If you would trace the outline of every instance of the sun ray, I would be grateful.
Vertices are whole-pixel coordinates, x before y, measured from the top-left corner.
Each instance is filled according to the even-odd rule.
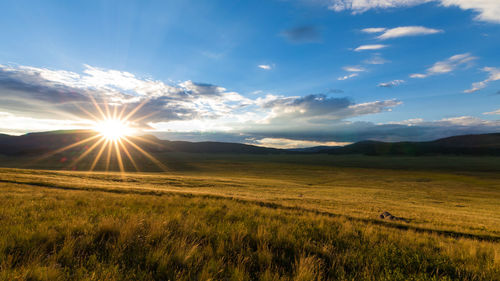
[[[121,147],[125,153],[127,157],[132,164],[138,173],[140,170],[138,166],[133,158],[130,153],[126,146],[126,144],[125,146],[120,138],[118,141]]]
[[[146,138],[138,136],[131,136],[133,135],[129,136],[128,137],[138,140],[149,143],[150,144],[156,145],[164,147],[164,145],[160,143],[156,142],[152,140],[150,140]]]
[[[104,103],[104,105],[106,113],[106,118],[105,116],[104,120],[108,120],[111,119],[111,115],[108,103]]]
[[[103,119],[106,119],[106,116],[99,105],[98,104],[94,97],[91,95],[89,95],[89,97],[96,108],[101,115]]]
[[[166,166],[150,154],[131,141],[126,138],[128,137],[123,137],[122,139],[129,143],[131,145],[137,150],[140,152],[153,162],[161,169],[164,171],[166,171],[168,170]]]
[[[112,150],[112,142],[110,139],[108,142],[108,148],[107,153],[106,164],[105,171],[108,172],[109,170],[111,156]]]
[[[154,116],[154,115],[159,113],[159,111],[155,111],[140,117],[133,120],[131,121],[135,123],[136,122],[138,122],[147,118]]]
[[[114,120],[118,120],[116,119],[120,120],[117,118],[117,107],[115,104],[113,107],[113,115],[112,119]]]
[[[108,144],[109,140],[105,139],[105,141],[103,145],[101,147],[93,162],[89,171],[93,171],[99,160],[100,159],[103,152]]]
[[[117,157],[117,161],[119,166],[120,172],[122,179],[125,178],[125,172],[123,163],[121,155],[118,144],[117,145],[117,140],[113,141],[113,142],[115,149]]]
[[[124,114],[127,107],[127,104],[124,104],[121,111],[120,112],[120,113],[117,118],[119,120],[123,120],[123,114]]]
[[[96,142],[83,153],[76,159],[70,164],[70,168],[71,167],[75,165],[85,157],[96,148],[99,144],[105,140],[104,136],[103,138],[102,136],[101,139],[100,139]]]
[[[76,103],[73,104],[89,116],[96,121],[100,121],[100,119],[96,116],[85,109],[81,106]]]
[[[68,145],[64,147],[51,152],[47,153],[36,159],[31,162],[30,164],[33,164],[43,160],[56,154],[63,152],[67,150],[86,143],[94,139],[99,137],[99,135],[95,135],[93,136],[92,136],[72,144]]]
[[[137,106],[122,119],[124,122],[129,121],[127,120],[131,117],[140,109],[150,100],[148,99],[146,99]]]

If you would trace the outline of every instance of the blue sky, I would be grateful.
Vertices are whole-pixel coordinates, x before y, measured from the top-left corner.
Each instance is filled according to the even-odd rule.
[[[171,139],[234,141],[281,147],[289,147],[352,142],[367,138],[386,140],[425,140],[457,134],[500,132],[500,2],[496,0],[387,0],[185,1],[1,1],[0,38],[0,132],[11,134],[89,126],[89,116],[78,109],[91,105],[89,95],[102,104],[131,108],[146,103],[137,113],[138,117],[154,112],[154,116],[132,124],[145,132]]]

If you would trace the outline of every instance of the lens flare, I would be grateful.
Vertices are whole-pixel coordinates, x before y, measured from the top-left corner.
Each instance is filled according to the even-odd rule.
[[[107,140],[113,141],[117,141],[126,136],[133,134],[133,130],[129,127],[128,123],[118,119],[107,119],[96,123],[93,129],[97,132],[103,137]]]
[[[77,104],[74,105],[79,108],[90,117],[94,120],[90,130],[95,133],[89,137],[46,154],[34,161],[40,161],[54,155],[85,144],[85,150],[79,155],[75,157],[70,166],[76,169],[79,162],[88,156],[95,157],[91,162],[89,171],[93,171],[97,166],[101,159],[104,158],[105,164],[105,172],[111,168],[112,160],[116,160],[122,177],[125,177],[126,161],[127,159],[136,171],[140,171],[140,165],[134,159],[133,151],[144,156],[152,162],[163,171],[167,171],[167,167],[152,155],[132,140],[134,140],[140,143],[151,143],[161,147],[161,144],[135,135],[138,133],[132,128],[140,121],[157,113],[155,111],[138,118],[133,118],[148,100],[144,101],[126,113],[126,105],[121,105],[121,111],[116,104],[110,110],[110,105],[104,101],[98,103],[93,96],[89,96],[98,114],[97,116],[88,110],[81,107]],[[103,110],[99,104],[105,106]]]

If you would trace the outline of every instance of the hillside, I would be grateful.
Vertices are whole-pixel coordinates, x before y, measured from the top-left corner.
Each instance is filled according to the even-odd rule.
[[[84,140],[95,135],[95,132],[86,130],[76,130],[72,131],[56,131],[36,133],[31,133],[19,136],[0,135],[0,154],[12,156],[37,155],[47,153]],[[257,154],[278,153],[285,152],[282,150],[237,143],[209,142],[197,142],[161,140],[151,135],[147,135],[133,141],[138,144],[147,151],[154,152],[176,152],[199,153],[236,153]],[[79,150],[79,147],[74,148]]]
[[[426,155],[453,154],[462,155],[483,155],[496,156],[500,155],[500,133],[493,133],[491,134],[470,135],[456,136],[425,142],[397,142],[363,141],[342,147],[323,150],[320,152],[332,154],[354,154],[377,155],[409,155],[413,156]]]

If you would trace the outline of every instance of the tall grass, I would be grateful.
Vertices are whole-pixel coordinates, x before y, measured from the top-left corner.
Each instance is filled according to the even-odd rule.
[[[49,189],[38,186],[0,183],[0,276],[2,280],[398,280],[500,280],[500,247],[498,243],[462,238],[457,239],[433,234],[391,229],[376,225],[299,210],[260,206],[242,201],[194,196],[123,194],[95,191]]]

